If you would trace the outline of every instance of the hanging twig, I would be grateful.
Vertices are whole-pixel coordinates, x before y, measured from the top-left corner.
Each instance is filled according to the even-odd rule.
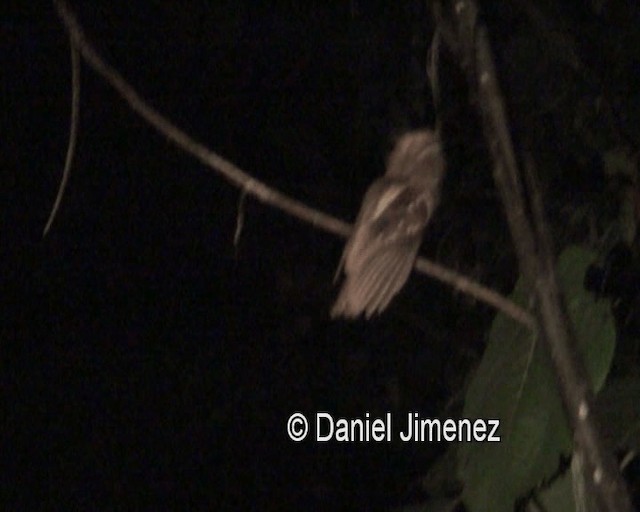
[[[236,249],[237,250],[240,242],[240,238],[244,227],[245,209],[246,191],[243,190],[238,201],[238,204],[236,220],[236,228],[234,234],[234,238],[233,242]]]
[[[56,198],[43,232],[43,238],[47,235],[55,218],[61,204],[68,181],[75,152],[79,120],[80,82],[80,58],[72,37],[70,35],[69,39],[71,60],[72,78],[72,88],[71,115],[69,140],[63,173]]]

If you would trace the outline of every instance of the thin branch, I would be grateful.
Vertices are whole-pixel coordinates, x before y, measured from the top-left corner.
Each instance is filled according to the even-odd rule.
[[[82,28],[67,3],[61,0],[54,0],[54,4],[70,36],[87,64],[113,87],[129,105],[129,106],[159,132],[181,149],[195,157],[208,167],[217,171],[239,188],[264,203],[278,208],[299,219],[332,233],[346,237],[350,232],[349,225],[319,211],[310,208],[301,202],[293,199],[265,185],[192,138],[144,101],[137,91],[113,68],[103,61],[87,39]]]
[[[455,271],[437,264],[425,258],[420,258],[416,261],[415,270],[435,278],[444,283],[450,285],[459,292],[464,293],[500,311],[530,329],[534,329],[535,321],[532,315],[527,311],[515,303],[494,290],[486,287],[475,281],[455,272]]]
[[[69,140],[63,173],[56,198],[43,232],[43,237],[47,236],[61,204],[68,181],[73,160],[75,153],[79,120],[80,84],[80,61],[79,54],[74,44],[73,37],[69,37],[71,59],[72,79],[72,90],[71,113]]]
[[[442,39],[439,28],[436,27],[427,56],[427,63],[426,70],[430,85],[434,108],[436,112],[436,120],[440,120],[442,116],[438,115],[441,105],[441,101],[439,78],[439,66],[441,47],[441,39]]]
[[[66,2],[62,0],[54,0],[57,11],[65,26],[74,45],[78,49],[88,66],[105,79],[137,113],[159,132],[181,149],[198,159],[207,167],[221,174],[232,183],[240,188],[244,194],[254,197],[263,203],[281,210],[315,227],[344,238],[348,237],[352,229],[350,225],[323,212],[310,208],[303,203],[289,197],[257,180],[185,133],[145,102],[130,84],[113,68],[103,61],[88,41],[74,14]],[[416,270],[449,285],[462,292],[500,311],[531,329],[534,323],[531,315],[525,310],[497,292],[431,261],[421,258],[416,261]]]

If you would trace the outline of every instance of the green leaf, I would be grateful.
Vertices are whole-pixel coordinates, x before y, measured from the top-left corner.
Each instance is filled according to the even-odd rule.
[[[640,377],[633,375],[622,379],[608,383],[597,397],[597,407],[603,421],[604,434],[610,444],[619,448],[627,448],[640,453]]]
[[[493,512],[512,511],[516,501],[554,473],[561,454],[569,454],[571,450],[571,438],[545,348],[536,339],[534,334],[510,318],[500,314],[494,320],[485,353],[467,393],[463,414],[464,418],[496,418],[500,420],[501,443],[463,443],[459,450],[459,472],[464,483],[463,500],[472,512]],[[583,277],[588,266],[596,257],[584,248],[572,246],[563,251],[557,264],[558,280],[566,299],[569,312],[586,366],[597,391],[601,387],[610,367],[615,343],[615,331],[609,301],[597,300],[583,289]],[[530,296],[521,278],[510,297],[517,303],[526,307]]]
[[[557,478],[547,487],[541,490],[537,493],[540,504],[545,512],[568,512],[576,510],[582,512],[597,512],[600,510],[594,501],[587,496],[585,489],[586,485],[585,478],[586,478],[585,469],[582,463],[582,458],[574,454],[571,463],[570,468]]]
[[[575,509],[575,504],[573,492],[573,478],[571,470],[567,470],[564,474],[554,481],[550,486],[539,493],[539,498],[541,503],[544,508],[545,512],[569,512]]]

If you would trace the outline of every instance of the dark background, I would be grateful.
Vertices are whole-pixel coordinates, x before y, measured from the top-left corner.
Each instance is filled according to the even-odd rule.
[[[385,314],[370,322],[329,321],[328,312],[337,291],[332,281],[344,242],[246,198],[244,227],[237,247],[233,243],[239,192],[153,131],[94,73],[83,66],[79,141],[67,193],[49,236],[41,236],[60,181],[68,137],[70,74],[68,41],[52,6],[25,4],[5,11],[1,20],[2,111],[1,326],[1,386],[7,405],[2,417],[2,501],[8,509],[120,510],[131,509],[287,509],[380,510],[417,502],[429,496],[421,481],[444,447],[431,445],[291,443],[285,433],[289,414],[325,410],[343,417],[419,411],[426,417],[441,414],[460,391],[481,350],[494,312],[416,274]],[[367,185],[380,174],[393,136],[408,128],[434,124],[434,108],[421,66],[434,28],[422,2],[275,2],[267,7],[248,1],[74,2],[80,21],[96,48],[146,99],[180,127],[257,178],[313,206],[351,221]],[[638,148],[639,10],[633,1],[540,3],[560,42],[539,35],[521,2],[500,2],[501,9],[485,10],[511,110],[515,142],[527,139],[540,159],[549,215],[559,244],[587,239],[587,221],[561,222],[568,212],[586,206],[596,209],[599,227],[615,218],[615,199],[605,182],[602,154],[619,145]],[[472,100],[451,56],[444,56],[440,112],[449,167],[443,203],[425,239],[423,254],[506,292],[517,275]],[[602,96],[608,108],[592,107]],[[571,69],[573,54],[581,65]]]

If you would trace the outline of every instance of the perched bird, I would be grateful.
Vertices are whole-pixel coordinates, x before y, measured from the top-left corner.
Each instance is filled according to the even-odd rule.
[[[445,161],[443,157],[440,139],[436,132],[425,129],[406,133],[399,138],[388,158],[385,175],[373,182],[366,193],[352,233],[345,247],[336,276],[343,270],[345,275],[341,290],[331,312],[331,316],[353,318],[363,313],[368,318],[383,311],[406,282],[414,264],[424,231],[439,202],[441,183],[445,170]]]

